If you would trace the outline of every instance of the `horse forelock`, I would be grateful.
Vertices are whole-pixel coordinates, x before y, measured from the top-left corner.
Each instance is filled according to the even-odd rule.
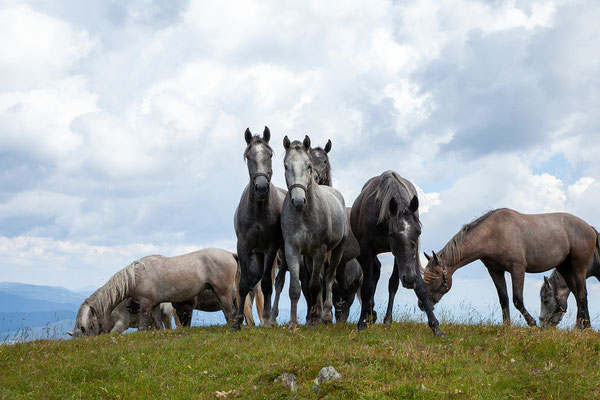
[[[411,185],[405,183],[403,178],[402,178],[394,171],[386,171],[381,175],[376,187],[367,198],[375,196],[375,200],[379,205],[379,212],[377,222],[378,224],[390,218],[391,214],[389,208],[390,201],[394,199],[398,205],[398,211],[397,215],[401,215],[408,206],[408,202],[402,196],[402,192],[405,191],[409,201],[417,193]],[[367,187],[376,183],[373,179]],[[416,220],[420,222],[418,216]]]
[[[244,160],[248,160],[249,153],[252,147],[260,144],[265,146],[271,153],[272,155],[273,151],[271,147],[262,137],[258,135],[254,135],[244,151],[243,156]]]

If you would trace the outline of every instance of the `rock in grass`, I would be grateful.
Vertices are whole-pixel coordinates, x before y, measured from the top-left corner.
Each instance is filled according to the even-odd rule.
[[[341,375],[332,365],[327,367],[323,367],[320,371],[318,377],[314,381],[313,386],[313,390],[318,393],[319,389],[319,386],[324,382],[341,379]]]
[[[295,392],[297,388],[296,380],[296,376],[290,373],[284,372],[279,377],[275,379],[275,383],[280,382],[292,392]]]

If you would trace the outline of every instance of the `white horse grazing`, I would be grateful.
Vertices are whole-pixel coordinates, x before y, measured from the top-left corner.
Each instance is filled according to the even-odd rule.
[[[231,252],[220,249],[210,248],[174,257],[165,257],[158,255],[148,256],[134,262],[117,273],[104,285],[86,299],[79,309],[73,333],[73,337],[91,336],[106,332],[111,332],[113,325],[110,316],[113,310],[125,299],[129,297],[140,304],[140,316],[138,326],[141,331],[148,328],[148,318],[152,313],[154,326],[159,329],[162,327],[159,307],[154,306],[164,302],[181,302],[190,300],[209,287],[214,292],[229,323],[233,315],[234,284],[237,267],[237,257]],[[223,267],[231,264],[234,267]]]

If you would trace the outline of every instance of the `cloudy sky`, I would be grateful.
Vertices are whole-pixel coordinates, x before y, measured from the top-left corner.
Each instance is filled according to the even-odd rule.
[[[284,187],[281,140],[285,134],[298,139],[309,133],[315,145],[333,141],[331,156],[334,182],[350,206],[366,180],[390,168],[413,181],[420,191],[424,250],[439,250],[462,225],[494,207],[509,207],[527,213],[568,211],[600,227],[600,26],[600,3],[593,1],[426,1],[267,2],[114,0],[0,1],[0,280],[79,288],[96,287],[133,260],[149,254],[175,255],[209,246],[235,249],[232,215],[248,177],[242,156],[246,126],[258,134],[268,124],[272,133],[275,183]],[[471,302],[499,316],[496,293],[483,265],[475,263],[456,272],[454,288],[441,303],[448,306]],[[533,314],[538,315],[541,274],[526,279],[526,305]],[[600,284],[589,280],[591,314],[600,313]],[[377,298],[385,298],[391,258],[386,256]],[[414,306],[414,292],[401,289],[398,306]]]

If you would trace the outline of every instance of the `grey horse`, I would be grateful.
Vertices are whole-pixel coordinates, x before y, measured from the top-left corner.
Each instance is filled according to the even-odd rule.
[[[332,289],[335,312],[336,322],[346,322],[348,318],[350,309],[356,295],[362,284],[363,276],[362,269],[356,258],[360,252],[360,247],[358,241],[350,229],[344,248],[344,253],[336,271],[336,276]],[[315,181],[320,185],[332,186],[331,164],[328,155],[332,148],[332,143],[329,139],[324,147],[312,147],[309,152],[313,165],[313,172],[315,176]],[[349,224],[350,220],[351,207],[346,208]],[[303,284],[303,291],[306,297],[307,285]]]
[[[234,310],[232,289],[234,285],[237,260],[234,254],[226,250],[210,248],[174,257],[165,257],[158,255],[147,256],[136,261],[118,272],[104,285],[83,301],[78,312],[73,333],[73,337],[92,336],[102,333],[110,332],[113,326],[109,316],[119,303],[129,297],[140,304],[139,330],[147,329],[151,312],[156,329],[161,329],[160,308],[155,306],[163,302],[180,302],[190,300],[206,289],[212,288],[218,299],[221,307],[226,312],[228,323],[232,319]],[[234,268],[224,268],[223,264],[231,264]]]
[[[243,192],[234,216],[234,226],[237,239],[237,251],[240,261],[241,274],[239,288],[239,296],[240,300],[232,326],[232,330],[239,330],[242,323],[245,299],[249,291],[260,281],[264,297],[263,318],[269,324],[274,324],[276,315],[271,315],[272,270],[278,251],[283,245],[283,239],[281,229],[281,212],[285,195],[285,191],[276,187],[271,183],[273,149],[268,145],[271,136],[269,128],[265,127],[262,137],[257,135],[253,136],[248,128],[245,132],[245,140],[247,145],[244,155],[247,165],[249,177],[249,182]],[[257,262],[250,262],[253,256]]]
[[[560,322],[564,314],[567,310],[567,299],[571,292],[566,282],[556,268],[552,273],[549,278],[544,277],[544,282],[540,290],[541,307],[539,319],[541,327],[556,327]],[[591,262],[587,270],[586,279],[593,276],[600,281],[600,252],[598,244]],[[600,238],[597,232],[598,241]]]
[[[332,306],[332,287],[337,267],[341,260],[349,231],[349,227],[343,195],[331,187],[319,185],[315,182],[312,161],[309,154],[310,146],[310,138],[306,135],[303,142],[298,141],[290,142],[287,135],[282,142],[286,152],[284,160],[286,182],[288,190],[282,209],[281,224],[285,246],[285,256],[290,273],[290,293],[291,305],[289,328],[293,330],[297,325],[297,304],[301,291],[299,278],[301,261],[303,256],[310,275],[309,289],[311,298],[307,299],[310,309],[307,321],[308,325],[315,325],[321,322],[329,322],[333,321]],[[324,273],[325,286],[324,295],[321,290],[321,274],[327,258],[329,263]]]

